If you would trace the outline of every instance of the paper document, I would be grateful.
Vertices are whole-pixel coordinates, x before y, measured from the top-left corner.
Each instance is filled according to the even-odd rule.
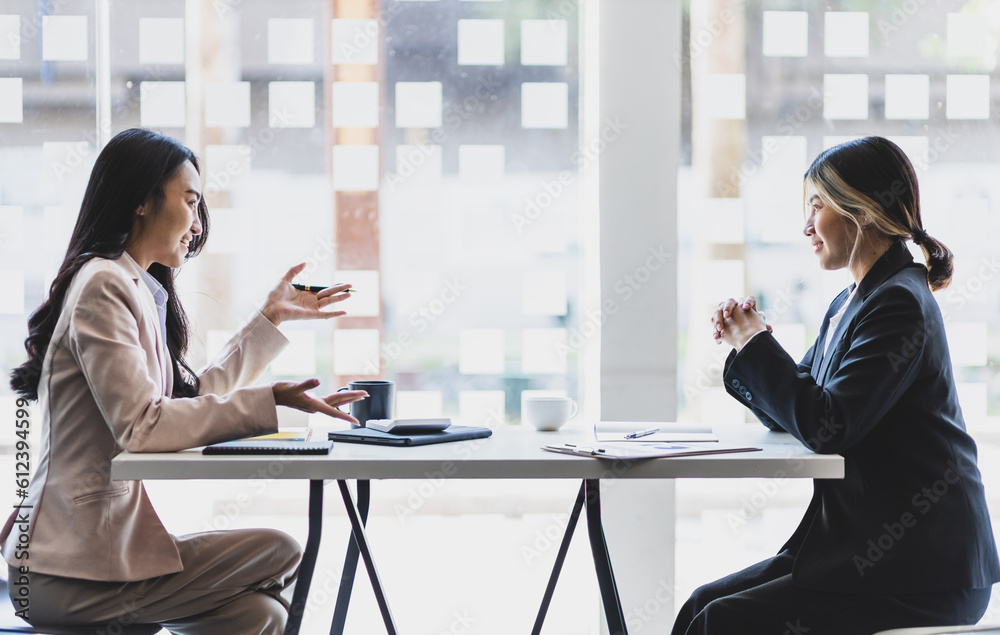
[[[674,457],[680,457],[760,451],[761,447],[722,446],[714,443],[699,445],[672,443],[633,443],[613,442],[613,443],[544,445],[542,449],[553,452],[598,458],[629,460]]]
[[[710,425],[672,422],[607,421],[600,421],[595,424],[595,437],[598,442],[620,441],[637,442],[687,442],[718,441],[718,437],[713,433]]]

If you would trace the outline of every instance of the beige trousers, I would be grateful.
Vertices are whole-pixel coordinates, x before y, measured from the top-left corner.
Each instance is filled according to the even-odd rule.
[[[122,626],[138,623],[159,624],[175,635],[281,635],[286,621],[289,602],[280,595],[297,576],[301,550],[297,542],[282,532],[266,529],[198,533],[175,538],[184,567],[181,572],[135,582],[102,582],[32,573],[29,577],[30,622],[35,625],[95,625],[95,635],[120,633]],[[12,579],[18,575],[12,568]]]

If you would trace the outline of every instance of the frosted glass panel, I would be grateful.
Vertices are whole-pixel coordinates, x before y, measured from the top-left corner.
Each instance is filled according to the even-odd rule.
[[[42,152],[45,165],[44,176],[44,184],[48,189],[58,191],[57,188],[65,188],[75,196],[76,192],[71,188],[78,188],[82,192],[85,188],[85,184],[96,158],[96,153],[92,145],[84,140],[77,142],[46,142],[42,144]]]
[[[966,424],[982,424],[987,422],[989,397],[988,396],[988,385],[984,383],[959,382],[955,385]]]
[[[793,243],[798,244],[802,242],[802,176],[809,163],[806,137],[793,135],[766,135],[761,137],[762,166],[755,180],[754,190],[747,195],[747,199],[752,204],[753,224],[749,232],[751,237],[758,233],[761,240],[770,243]]]
[[[460,178],[471,181],[499,181],[503,179],[505,172],[505,147],[501,145],[461,145],[459,149],[459,172]]]
[[[42,59],[48,61],[86,61],[88,57],[88,47],[87,16],[42,16]]]
[[[251,181],[251,157],[252,151],[250,146],[234,145],[208,145],[206,149],[206,188],[211,191],[236,189],[247,186]]]
[[[825,33],[824,46],[825,54],[830,57],[863,57],[869,55],[869,15],[865,12],[828,12],[824,14],[825,24]]]
[[[459,392],[459,415],[462,425],[486,427],[494,427],[501,424],[505,421],[505,392],[501,390],[464,390]]]
[[[803,136],[787,135],[763,135],[761,139],[761,146],[762,164],[767,170],[783,174],[792,173],[796,179],[800,179],[802,174],[809,165],[809,159],[807,155],[807,138]]]
[[[208,82],[205,86],[205,125],[210,126],[249,127],[251,120],[251,82]]]
[[[69,243],[78,213],[78,208],[70,206],[44,206],[43,211],[43,225],[44,233],[43,244],[45,248],[61,255],[65,253]]]
[[[522,128],[566,128],[568,124],[568,85],[564,83],[523,83],[522,88]]]
[[[11,315],[18,315],[23,314],[25,310],[24,299],[24,274],[22,271],[0,270],[0,314]]]
[[[269,82],[269,126],[273,128],[310,128],[315,126],[315,82],[299,82]]]
[[[768,307],[760,307],[764,310],[767,317],[767,322],[772,324],[774,338],[796,362],[800,361],[805,354],[811,344],[806,342],[806,325],[799,323],[791,324],[787,323],[773,324],[773,319],[768,313]]]
[[[437,128],[441,126],[442,120],[442,82],[397,82],[396,87],[396,127],[401,128]]]
[[[379,346],[379,331],[375,329],[336,329],[334,333],[334,359],[333,370],[336,375],[367,375],[378,374]]]
[[[460,372],[464,374],[500,374],[504,372],[504,334],[502,329],[462,329],[459,334],[459,364]]]
[[[709,260],[706,264],[706,271],[703,279],[705,285],[704,296],[714,303],[723,301],[729,298],[737,298],[746,296],[745,285],[745,263],[741,260]]]
[[[140,120],[143,127],[184,127],[186,120],[186,110],[185,81],[165,81],[161,82],[152,81],[140,83]]]
[[[184,20],[179,18],[139,18],[139,60],[141,64],[184,64]]]
[[[334,273],[333,284],[350,283],[355,291],[351,293],[349,299],[339,302],[324,310],[333,311],[346,311],[348,316],[377,316],[380,312],[380,273],[375,270],[341,270]]]
[[[863,120],[868,118],[868,76],[863,74],[825,74],[824,79],[824,104],[823,115],[827,119]]]
[[[988,330],[986,322],[952,322],[946,324],[946,334],[953,365],[957,367],[964,366],[980,367],[987,365],[987,350],[983,343],[987,341]]]
[[[335,190],[346,191],[372,191],[378,189],[379,181],[379,146],[348,146],[340,145],[333,148],[333,185]]]
[[[20,16],[14,15],[0,15],[0,59],[5,60],[20,59],[20,54],[21,37],[20,34]]]
[[[566,329],[556,328],[548,328],[546,329],[523,329],[522,334],[522,372],[527,373],[566,373],[568,348]]]
[[[927,119],[929,114],[929,75],[886,75],[885,80],[885,119]]]
[[[746,102],[746,84],[745,75],[739,74],[709,74],[704,77],[704,83],[702,91],[702,106],[707,117],[714,119],[741,119],[745,118]]]
[[[710,198],[701,200],[701,211],[698,215],[698,223],[700,236],[706,243],[729,244],[742,244],[745,240],[745,223],[744,200],[736,198]]]
[[[272,64],[309,64],[313,63],[314,41],[314,24],[312,19],[296,19],[268,19],[268,44],[267,48],[268,62]]]
[[[316,335],[314,331],[301,329],[287,329],[282,332],[289,341],[288,345],[270,365],[271,372],[277,375],[295,376],[312,375],[316,374]]]
[[[808,13],[803,11],[763,11],[763,56],[804,57],[808,52]]]
[[[563,20],[523,20],[521,24],[521,65],[567,65],[568,38],[567,22]]]
[[[539,315],[558,316],[565,315],[567,311],[567,301],[568,287],[566,273],[559,271],[528,271],[523,274],[522,310],[527,315]]]
[[[334,82],[332,90],[332,114],[334,127],[377,127],[379,123],[379,84],[375,82]]]
[[[17,77],[11,78],[0,78],[0,123],[22,123],[23,119],[23,111],[22,78]]]
[[[0,205],[0,252],[21,249],[24,245],[24,215],[22,206],[6,206]]]
[[[490,20],[473,19],[469,20],[458,20],[458,65],[503,65],[505,56],[504,49],[504,20]]]
[[[333,19],[332,24],[332,63],[337,64],[363,64],[372,65],[378,63],[379,40],[379,28],[377,20],[361,19]]]
[[[989,29],[989,19],[984,15],[977,13],[948,13],[947,18],[947,55],[953,57],[984,57],[990,52]]]
[[[701,421],[706,424],[714,425],[743,423],[744,419],[745,407],[738,401],[732,397],[722,387],[710,387],[705,390],[701,398]]]
[[[396,172],[395,177],[389,185],[390,191],[402,186],[436,186],[440,184],[442,173],[442,147],[434,145],[401,145],[396,147]]]
[[[947,75],[946,80],[946,116],[950,119],[988,119],[990,111],[990,75]]]
[[[227,208],[213,207],[211,211],[211,239],[205,243],[205,253],[228,254],[237,254],[242,253],[251,248],[255,229],[252,223],[248,222],[247,213],[243,210]]]

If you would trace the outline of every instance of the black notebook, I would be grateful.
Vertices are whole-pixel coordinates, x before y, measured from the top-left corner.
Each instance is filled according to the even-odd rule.
[[[329,439],[342,442],[397,446],[415,446],[490,437],[492,433],[491,428],[458,426],[453,425],[442,431],[438,431],[407,435],[388,433],[368,428],[356,428],[348,430],[332,432],[328,434]]]
[[[311,441],[267,440],[244,439],[208,445],[203,450],[204,455],[228,455],[239,454],[262,455],[325,455],[329,453],[333,445],[332,441]]]

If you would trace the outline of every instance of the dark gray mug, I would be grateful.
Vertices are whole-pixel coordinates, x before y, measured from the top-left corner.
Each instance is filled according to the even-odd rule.
[[[348,390],[362,390],[368,393],[368,397],[350,404],[350,414],[359,421],[358,427],[365,427],[368,420],[373,419],[393,419],[395,395],[395,385],[393,381],[379,380],[360,380],[349,382],[348,386],[338,389],[338,392]]]

